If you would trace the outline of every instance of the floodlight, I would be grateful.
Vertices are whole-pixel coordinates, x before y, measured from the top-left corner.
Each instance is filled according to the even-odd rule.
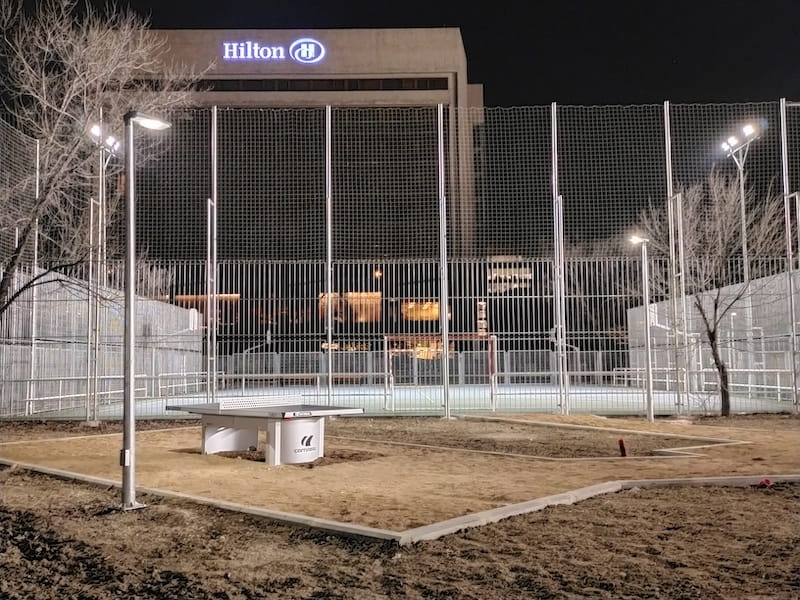
[[[171,123],[156,117],[144,114],[138,111],[130,111],[123,117],[126,124],[129,122],[133,122],[147,129],[156,130],[164,130],[171,127]]]

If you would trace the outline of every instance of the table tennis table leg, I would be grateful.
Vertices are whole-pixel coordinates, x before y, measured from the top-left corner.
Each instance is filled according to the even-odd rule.
[[[248,451],[250,448],[258,446],[258,429],[245,429],[222,426],[215,424],[204,423],[203,424],[203,446],[202,450],[203,454],[212,454],[224,451]]]
[[[275,419],[269,420],[267,429],[268,435],[267,437],[266,462],[270,465],[276,466],[281,464],[280,456],[281,442],[281,420]]]

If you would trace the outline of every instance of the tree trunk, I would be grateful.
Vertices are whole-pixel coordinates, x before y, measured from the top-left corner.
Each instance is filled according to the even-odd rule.
[[[720,363],[717,368],[720,384],[721,416],[726,417],[730,415],[730,393],[727,367],[724,363]]]
[[[721,409],[721,416],[726,417],[730,415],[730,396],[729,381],[727,367],[720,355],[717,340],[716,330],[708,332],[708,336],[712,354],[713,361],[718,374]]]

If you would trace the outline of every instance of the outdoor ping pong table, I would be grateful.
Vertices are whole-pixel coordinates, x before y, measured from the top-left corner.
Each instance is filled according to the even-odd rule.
[[[202,433],[202,454],[212,454],[224,451],[245,451],[258,446],[258,435],[260,430],[267,430],[267,445],[265,460],[268,465],[294,464],[311,462],[324,455],[324,417],[329,416],[352,415],[363,414],[365,409],[302,403],[301,396],[260,398],[233,398],[211,403],[166,406],[166,410],[181,411],[201,415]]]

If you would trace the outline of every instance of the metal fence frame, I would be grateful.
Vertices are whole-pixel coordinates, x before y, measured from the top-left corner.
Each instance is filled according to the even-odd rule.
[[[550,250],[545,257],[519,253],[504,260],[496,257],[481,259],[464,253],[464,242],[460,234],[453,236],[459,222],[472,218],[459,212],[463,206],[461,195],[469,193],[477,151],[472,142],[474,123],[483,123],[488,115],[499,121],[514,119],[502,110],[485,109],[477,116],[471,110],[447,111],[442,105],[430,110],[429,136],[435,146],[430,153],[435,163],[434,194],[437,201],[438,229],[436,239],[430,239],[426,259],[409,260],[375,255],[361,260],[338,258],[334,237],[334,207],[336,187],[332,179],[335,165],[334,138],[336,111],[327,106],[317,122],[323,127],[319,134],[324,143],[323,199],[325,208],[324,256],[309,262],[308,269],[324,275],[324,286],[319,292],[325,295],[323,331],[314,331],[315,337],[323,333],[327,351],[316,351],[268,353],[272,365],[281,364],[280,371],[271,373],[287,382],[300,375],[314,375],[317,387],[323,381],[327,400],[341,393],[352,394],[352,390],[337,385],[337,377],[324,374],[354,373],[353,369],[343,369],[334,363],[345,353],[333,350],[337,331],[333,297],[338,293],[334,279],[337,272],[348,269],[393,268],[416,273],[435,273],[435,283],[425,288],[426,298],[442,307],[486,301],[485,283],[481,296],[475,290],[456,289],[458,277],[476,281],[486,274],[503,273],[511,278],[524,276],[527,272],[543,273],[549,279],[539,292],[521,293],[519,297],[542,297],[551,311],[549,332],[531,328],[526,331],[502,332],[498,348],[503,366],[485,382],[493,395],[496,383],[529,378],[534,380],[550,378],[551,392],[545,410],[565,413],[581,409],[571,401],[583,392],[571,389],[589,381],[603,385],[623,381],[622,387],[632,387],[640,392],[640,400],[644,399],[643,366],[630,346],[630,334],[626,335],[621,353],[626,354],[625,365],[608,369],[603,366],[611,359],[595,351],[573,350],[575,336],[592,334],[570,328],[570,319],[574,320],[579,295],[571,286],[570,276],[586,258],[570,255],[568,223],[574,223],[574,205],[570,208],[570,192],[576,189],[571,179],[576,171],[574,150],[580,128],[571,123],[589,123],[589,129],[603,123],[604,115],[628,114],[627,107],[563,107],[554,103],[548,107],[533,107],[538,124],[542,115],[549,115],[546,141],[539,142],[549,148],[549,180],[551,205],[548,212],[551,219]],[[705,381],[706,367],[692,366],[691,354],[697,343],[690,339],[689,315],[682,277],[681,223],[679,197],[674,180],[675,169],[689,172],[686,148],[676,149],[674,135],[676,117],[685,129],[696,111],[694,105],[675,105],[665,102],[661,108],[656,105],[634,107],[633,119],[649,118],[648,127],[653,130],[656,113],[661,112],[662,137],[655,153],[663,158],[663,181],[654,182],[654,186],[670,206],[670,255],[666,257],[671,279],[670,296],[662,309],[673,334],[666,346],[657,347],[644,359],[647,364],[655,364],[656,390],[671,393],[672,400],[660,409],[660,414],[689,414],[698,403],[690,397],[692,393],[709,394]],[[745,369],[749,380],[755,371],[774,372],[790,382],[771,397],[794,411],[800,410],[798,402],[798,324],[796,296],[800,234],[800,192],[800,169],[789,160],[800,141],[793,138],[800,117],[791,111],[800,104],[781,99],[778,103],[763,103],[756,108],[776,114],[779,125],[777,137],[780,176],[785,203],[785,308],[789,331],[788,346],[779,351],[786,355],[783,369],[769,369],[765,363],[758,369]],[[100,326],[91,323],[99,317],[98,303],[100,282],[111,289],[123,289],[124,281],[106,281],[109,271],[104,253],[93,247],[88,272],[75,276],[88,282],[86,331],[75,335],[72,344],[85,344],[85,389],[63,395],[78,398],[82,393],[86,398],[72,402],[72,408],[81,404],[96,406],[101,393],[91,381],[112,374],[97,374],[97,355],[103,347],[96,334]],[[436,333],[441,339],[441,348],[453,348],[453,352],[439,352],[439,359],[425,366],[434,367],[428,380],[437,381],[442,393],[434,407],[446,416],[461,405],[456,387],[464,381],[461,367],[472,353],[488,352],[485,348],[472,349],[450,343],[451,334],[479,333],[477,320],[470,321],[469,330],[454,329],[446,310],[440,310],[434,327],[410,333]],[[219,160],[219,149],[216,141],[210,146],[206,250],[205,264],[198,267],[206,283],[204,304],[197,307],[205,314],[217,314],[224,259],[218,261]],[[32,288],[29,298],[14,308],[4,323],[5,347],[26,346],[33,358],[39,353],[42,341],[37,312],[42,300],[36,298],[36,288]],[[205,394],[213,396],[222,382],[233,375],[229,366],[239,360],[236,353],[218,357],[221,323],[215,318],[205,320]],[[39,396],[35,390],[46,378],[37,372],[37,359],[31,358],[26,373],[14,366],[15,360],[8,361],[11,349],[3,353],[3,386],[17,396],[25,389],[26,414],[34,414],[31,408]],[[379,350],[380,360],[374,357],[358,372],[370,379],[380,379],[385,391],[388,378],[384,350]],[[506,368],[511,353],[531,355],[521,363],[540,364],[537,353],[545,352],[548,365],[511,371]],[[716,120],[751,111],[752,105],[714,105],[709,108]],[[590,259],[596,262],[613,261],[622,272],[636,267],[638,258],[609,256]],[[209,138],[216,140],[221,130],[217,107],[210,109]],[[175,370],[155,367],[143,371],[143,378],[153,381]],[[596,412],[613,412],[620,409],[612,402],[607,406],[600,400],[590,406]],[[285,261],[263,261],[267,273],[283,269]],[[522,402],[510,408],[516,410],[543,410],[539,404]],[[531,344],[514,345],[523,337],[548,345],[546,350]],[[632,287],[623,294],[629,309],[638,291]],[[197,367],[185,369],[185,381],[197,381]],[[143,387],[142,398],[157,398],[149,384]],[[494,400],[476,405],[476,409],[495,409]],[[32,272],[36,272],[38,260],[35,252],[30,261]],[[290,298],[286,301],[312,303],[313,298]],[[18,416],[16,409],[6,409],[3,417]],[[99,412],[86,409],[85,416],[99,418]],[[227,117],[235,118],[237,109],[225,109]],[[710,401],[706,397],[698,405],[706,411]],[[169,261],[163,261],[158,268],[174,268]],[[357,350],[347,358],[354,359],[364,351]],[[591,353],[592,359],[577,358],[583,353]],[[750,322],[749,335],[759,327]],[[752,399],[752,385],[748,385],[748,400]],[[594,332],[599,337],[608,337],[608,332]],[[144,337],[139,348],[146,348],[148,341]],[[63,372],[62,377],[76,377],[73,373]],[[768,396],[766,384],[760,391]],[[643,402],[636,410],[644,413]],[[92,238],[100,245],[100,235]],[[635,188],[636,182],[631,181],[626,184]],[[19,402],[3,404],[18,407]],[[452,236],[454,241],[452,251],[449,242]],[[30,167],[38,171],[38,162]],[[761,343],[765,340],[762,327]],[[418,405],[409,403],[410,410]]]

